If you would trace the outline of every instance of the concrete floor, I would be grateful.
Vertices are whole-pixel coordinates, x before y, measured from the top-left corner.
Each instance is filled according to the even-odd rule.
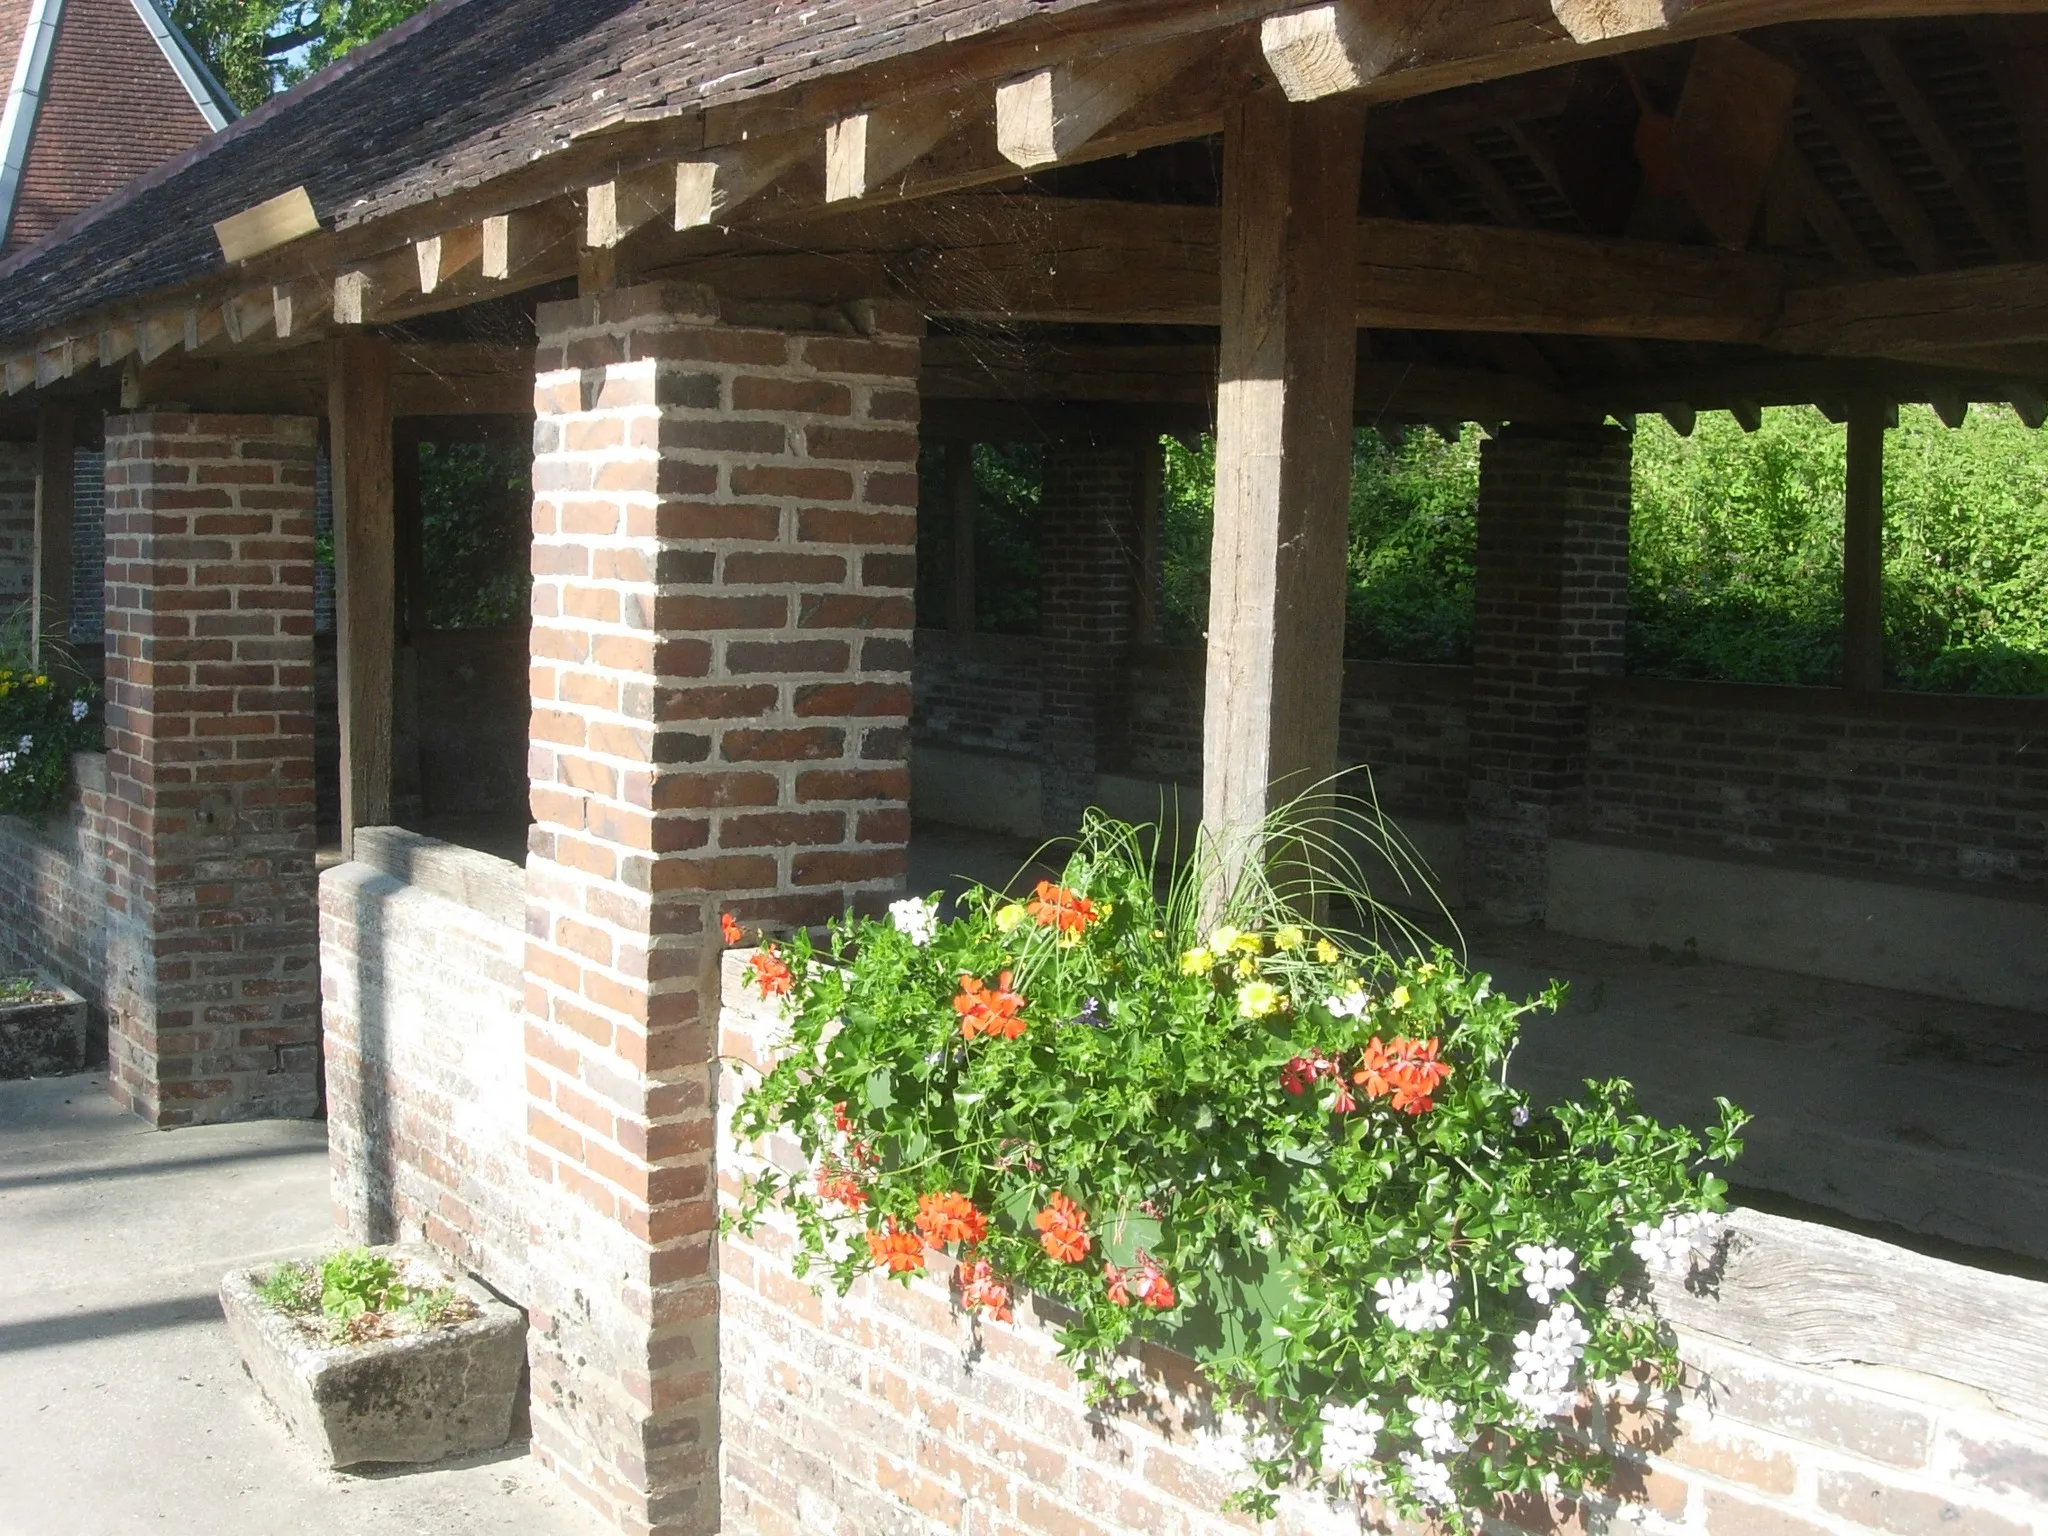
[[[519,1442],[498,1453],[428,1470],[357,1476],[320,1471],[268,1412],[243,1370],[220,1317],[214,1287],[231,1266],[321,1250],[332,1240],[323,1124],[278,1122],[157,1133],[119,1112],[95,1075],[0,1084],[0,1536],[273,1536],[318,1530],[325,1536],[592,1536],[596,1528],[541,1476]]]

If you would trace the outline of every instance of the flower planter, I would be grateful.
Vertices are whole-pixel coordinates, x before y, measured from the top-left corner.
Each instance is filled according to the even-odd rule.
[[[525,1352],[525,1317],[465,1277],[453,1276],[420,1249],[379,1249],[403,1260],[411,1283],[451,1285],[476,1306],[477,1315],[460,1323],[356,1343],[331,1344],[303,1322],[268,1306],[256,1292],[260,1272],[236,1270],[224,1278],[220,1295],[227,1322],[251,1377],[293,1431],[328,1467],[341,1468],[370,1463],[421,1463],[502,1446],[510,1436]]]
[[[26,1001],[0,1004],[0,1081],[80,1072],[87,1066],[88,1036],[88,1009],[85,999],[61,985],[44,985]]]

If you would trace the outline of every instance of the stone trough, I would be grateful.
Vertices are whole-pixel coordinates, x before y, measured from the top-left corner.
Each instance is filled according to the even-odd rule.
[[[85,999],[65,986],[38,982],[36,991],[25,1001],[0,1004],[0,1081],[62,1075],[82,1071],[88,1063],[88,1007]]]
[[[422,1249],[396,1247],[375,1250],[405,1260],[409,1284],[425,1284],[429,1273],[473,1302],[477,1315],[459,1323],[357,1343],[328,1344],[311,1336],[301,1322],[266,1305],[256,1290],[261,1271],[237,1270],[224,1277],[220,1301],[249,1375],[298,1438],[332,1469],[377,1463],[423,1463],[500,1446],[510,1438],[525,1355],[525,1316],[466,1277],[453,1275]]]

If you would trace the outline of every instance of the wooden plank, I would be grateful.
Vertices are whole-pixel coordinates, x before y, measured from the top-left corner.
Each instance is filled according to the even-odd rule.
[[[1746,246],[1790,128],[1799,79],[1793,69],[1735,37],[1706,39],[1696,47],[1672,121],[1671,152],[1678,186],[1702,222],[1722,246],[1735,250]]]
[[[2026,254],[2020,240],[2015,236],[1982,174],[1941,120],[1885,33],[1867,29],[1858,41],[1879,82],[1898,109],[1961,204],[2000,260],[2017,261]]]
[[[1766,340],[1781,350],[1939,362],[1978,349],[2048,343],[2048,262],[2028,262],[1796,289],[1787,293],[1782,314]]]
[[[1363,143],[1363,114],[1342,98],[1303,107],[1257,97],[1243,104],[1225,139],[1215,505],[1204,718],[1203,829],[1214,864],[1204,901],[1213,912],[1234,885],[1270,809],[1319,785],[1336,769],[1356,336],[1349,295],[1325,276],[1355,266]]]
[[[1656,1278],[1656,1309],[1686,1336],[1726,1341],[1775,1361],[1811,1367],[1850,1365],[1908,1371],[1968,1388],[2007,1412],[2037,1421],[2048,1418],[2048,1289],[2042,1283],[1925,1256],[1853,1233],[1749,1210],[1731,1212],[1726,1258],[1716,1284],[1695,1289],[1679,1278]]]
[[[321,226],[307,190],[300,185],[213,225],[224,259],[231,264],[246,261],[320,230]]]
[[[1002,157],[1028,170],[1068,160],[1087,142],[1187,69],[1205,51],[1202,39],[1179,39],[1156,47],[1064,62],[1001,85],[996,92],[997,148]]]
[[[393,352],[388,342],[367,336],[343,336],[330,343],[328,354],[328,412],[334,524],[341,770],[342,849],[348,855],[356,829],[388,823],[391,811],[392,765],[392,700],[396,631],[394,472],[392,421]]]
[[[946,492],[950,518],[952,556],[948,597],[948,629],[955,633],[972,633],[977,627],[976,604],[978,569],[976,541],[977,500],[974,469],[974,442],[957,438],[947,444],[945,456]]]
[[[825,143],[825,198],[828,203],[862,198],[931,149],[951,130],[964,111],[964,103],[953,94],[850,114],[827,127]]]
[[[1884,687],[1884,648],[1882,602],[1883,462],[1887,404],[1876,396],[1861,394],[1851,398],[1847,426],[1843,608],[1843,687],[1855,693],[1876,693]]]
[[[72,587],[76,418],[71,405],[52,402],[37,408],[37,475],[34,517],[35,563],[31,612],[31,644],[37,666],[44,669],[64,653],[72,611]]]

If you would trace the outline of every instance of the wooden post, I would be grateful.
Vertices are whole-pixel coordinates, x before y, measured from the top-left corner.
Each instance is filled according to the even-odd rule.
[[[976,516],[976,491],[974,473],[974,443],[959,439],[946,445],[946,473],[951,524],[952,563],[947,612],[948,628],[952,633],[972,633],[976,627],[976,599],[977,565],[975,538]]]
[[[392,701],[396,620],[393,454],[391,402],[392,363],[389,343],[369,336],[346,336],[331,342],[329,354],[329,417],[335,548],[342,841],[343,856],[351,856],[355,830],[389,822],[392,784]]]
[[[1853,399],[1848,410],[1843,591],[1843,685],[1852,692],[1875,693],[1884,685],[1884,644],[1882,603],[1883,461],[1887,406],[1876,397],[1860,396]]]
[[[421,726],[419,704],[420,647],[427,627],[423,535],[423,512],[420,439],[409,434],[395,443],[393,472],[396,557],[395,625],[396,641],[392,707],[393,763],[391,774],[392,816],[399,822],[424,813]]]
[[[41,405],[37,418],[38,456],[34,530],[35,564],[31,610],[31,649],[37,667],[47,671],[63,655],[61,648],[69,633],[73,593],[74,453],[76,442],[76,420],[72,407],[59,403]]]
[[[1162,559],[1164,455],[1160,440],[1147,434],[1132,444],[1137,463],[1135,524],[1138,538],[1133,640],[1138,645],[1157,644],[1160,632]]]
[[[1215,497],[1204,736],[1203,823],[1216,864],[1207,903],[1214,910],[1231,888],[1268,810],[1310,789],[1335,771],[1342,663],[1346,541],[1356,344],[1355,295],[1329,275],[1353,271],[1363,140],[1362,110],[1342,98],[1293,107],[1271,93],[1245,101],[1226,128],[1223,186],[1221,327]]]

